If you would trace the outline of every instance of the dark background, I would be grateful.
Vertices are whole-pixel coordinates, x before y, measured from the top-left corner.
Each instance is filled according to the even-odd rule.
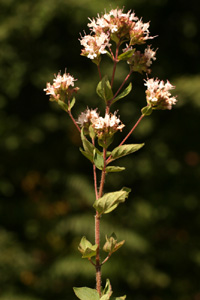
[[[36,0],[32,1],[0,0],[0,155],[1,159],[0,172],[0,300],[54,300],[75,299],[72,286],[83,286],[96,287],[93,267],[87,261],[82,259],[77,250],[78,243],[84,234],[92,241],[94,237],[94,212],[91,207],[94,200],[91,165],[80,153],[78,149],[81,144],[79,136],[67,115],[54,103],[50,103],[43,90],[47,81],[52,81],[54,74],[65,69],[78,79],[77,84],[80,88],[76,105],[73,111],[75,117],[88,106],[96,109],[100,102],[95,92],[98,76],[95,65],[88,59],[80,56],[81,47],[78,39],[83,30],[87,30],[88,17],[93,17],[107,9],[125,6],[125,12],[132,8],[138,17],[143,17],[144,22],[151,20],[150,33],[159,37],[149,42],[154,49],[158,48],[157,58],[152,67],[152,76],[169,81],[177,87],[178,103],[172,111],[156,111],[144,120],[129,139],[128,143],[138,143],[145,142],[145,147],[135,154],[122,159],[119,164],[127,167],[125,172],[107,176],[106,191],[118,190],[123,186],[131,187],[132,191],[128,200],[115,211],[102,219],[102,243],[106,234],[116,233],[119,239],[125,239],[126,243],[110,260],[103,268],[103,285],[109,276],[115,296],[127,294],[127,300],[200,300],[200,206],[199,202],[200,154],[199,128],[200,122],[200,23],[199,19],[200,11],[198,1],[158,0],[91,1],[87,0]],[[140,115],[140,110],[145,104],[143,75],[133,74],[133,92],[119,104],[121,120],[127,125],[116,141],[116,145]],[[118,72],[119,83],[128,70],[126,65],[120,64]],[[110,75],[110,61],[105,58],[105,71]]]

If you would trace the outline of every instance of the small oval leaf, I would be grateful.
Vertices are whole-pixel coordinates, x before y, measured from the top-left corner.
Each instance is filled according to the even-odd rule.
[[[119,100],[119,99],[123,98],[129,94],[131,92],[132,88],[132,83],[129,83],[129,84],[123,92],[118,95],[118,96],[113,99],[112,104]]]
[[[100,300],[99,294],[98,293],[96,289],[86,288],[88,287],[83,287],[77,288],[79,287],[74,287],[73,289],[74,291],[76,296],[81,300]]]
[[[96,167],[100,170],[102,170],[104,166],[104,160],[102,155],[98,154],[96,150],[94,148],[93,156],[93,160]]]
[[[119,204],[125,201],[125,200],[128,196],[131,190],[131,189],[125,187],[120,190],[120,191],[108,193],[104,194],[104,196],[100,198],[95,201],[93,207],[98,211],[100,215],[109,213],[115,209]]]
[[[132,49],[128,50],[125,52],[119,55],[118,58],[119,62],[121,60],[127,60],[132,57],[136,49]]]
[[[96,90],[97,93],[100,97],[101,98],[107,102],[109,100],[113,98],[113,94],[111,86],[109,81],[107,75],[102,78],[102,79],[98,84]]]
[[[144,146],[144,143],[140,144],[126,144],[119,146],[114,149],[113,150],[111,153],[111,158],[109,162],[110,162],[117,159],[122,157],[128,155],[137,151]]]
[[[126,167],[112,166],[107,166],[109,167],[105,167],[107,168],[105,169],[107,173],[114,172],[120,172],[126,169],[124,168]]]

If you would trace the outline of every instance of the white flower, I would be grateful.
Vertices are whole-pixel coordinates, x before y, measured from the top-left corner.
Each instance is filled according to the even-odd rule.
[[[144,54],[144,55],[147,59],[146,65],[149,67],[151,66],[152,62],[153,59],[155,61],[156,59],[155,54],[156,56],[156,51],[153,51],[150,47],[149,45],[148,48],[145,49]]]
[[[128,13],[123,13],[123,9],[113,9],[108,13],[106,13],[100,17],[99,14],[96,19],[88,19],[92,22],[88,23],[88,27],[90,27],[93,32],[101,32],[103,29],[106,33],[106,31],[110,31],[112,33],[117,32],[120,27],[125,26],[130,26],[133,21],[137,21],[139,19],[135,16],[135,12],[131,13],[131,9]]]
[[[56,101],[60,100],[64,102],[66,99],[66,97],[68,97],[68,101],[72,94],[72,93],[76,93],[79,89],[78,87],[72,88],[70,88],[70,86],[74,87],[74,81],[76,81],[76,79],[68,73],[68,74],[65,72],[62,77],[60,71],[57,76],[55,74],[55,78],[53,80],[53,84],[47,83],[46,87],[47,88],[43,89],[46,93],[46,95],[50,95],[50,100],[52,101]]]
[[[102,34],[93,36],[89,35],[85,35],[80,41],[81,45],[85,48],[82,51],[82,55],[86,56],[91,59],[93,59],[101,54],[105,54],[106,52],[105,48],[108,46],[110,46],[109,41],[109,37],[106,33],[102,32],[100,33]]]
[[[62,77],[60,73],[60,71],[54,80],[53,78],[54,84],[53,83],[54,87],[55,88],[65,87],[66,88],[70,86],[74,86],[74,81],[76,81],[73,76],[72,76],[68,73],[69,74],[65,73],[64,73]]]
[[[116,116],[116,112],[113,114],[108,114],[106,113],[104,118],[102,117],[100,117],[94,120],[93,125],[94,128],[98,130],[103,130],[108,131],[106,130],[112,129],[114,131],[120,130],[121,131],[125,125],[124,124],[118,125],[121,123],[120,119]]]
[[[168,91],[173,89],[175,88],[168,80],[165,84],[164,81],[159,81],[158,79],[154,80],[153,78],[151,79],[145,80],[145,84],[144,84],[147,88],[146,93],[147,99],[147,103],[153,107],[151,108],[158,109],[169,109],[169,111],[172,107],[172,105],[176,104],[177,100],[176,97],[171,97],[171,93]]]
[[[42,90],[46,91],[46,95],[49,95],[56,96],[55,93],[55,87],[49,83],[47,83],[47,85],[45,89]]]
[[[93,124],[95,121],[95,120],[99,118],[99,114],[95,111],[98,109],[93,110],[92,108],[91,111],[88,107],[85,112],[81,112],[81,113],[78,118],[77,122],[82,128],[86,123],[90,123],[89,122]]]

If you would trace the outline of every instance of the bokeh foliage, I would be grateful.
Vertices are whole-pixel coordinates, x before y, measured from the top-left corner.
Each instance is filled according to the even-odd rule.
[[[144,23],[151,20],[151,35],[159,35],[152,42],[153,48],[158,48],[156,61],[153,65],[152,76],[170,80],[177,87],[176,92],[179,102],[173,111],[156,112],[142,122],[130,139],[132,143],[145,143],[145,147],[136,154],[122,160],[122,165],[126,166],[126,172],[107,176],[106,191],[118,190],[125,185],[133,188],[129,199],[114,212],[102,220],[102,242],[105,234],[110,234],[114,231],[120,240],[125,239],[126,243],[103,268],[103,281],[109,276],[116,296],[127,293],[127,299],[142,300],[200,300],[200,242],[199,238],[200,224],[199,186],[200,170],[199,114],[200,110],[200,44],[199,7],[197,1],[147,0],[102,1],[76,0],[42,0],[28,1],[0,0],[0,82],[0,154],[1,158],[0,173],[0,300],[24,300],[75,299],[71,286],[94,286],[94,271],[92,266],[80,258],[77,248],[81,236],[85,235],[92,240],[94,236],[94,212],[91,207],[94,200],[94,196],[90,164],[81,155],[77,148],[81,145],[79,136],[65,113],[53,103],[50,103],[42,90],[55,73],[65,68],[78,79],[77,85],[81,88],[74,113],[75,117],[88,106],[94,108],[100,103],[95,93],[98,76],[95,66],[88,60],[80,56],[79,33],[86,29],[87,19],[107,9],[125,6],[125,10],[134,9],[138,17],[143,16]],[[140,114],[140,108],[145,105],[143,79],[141,75],[134,75],[133,92],[120,104],[120,115],[127,131]],[[123,79],[128,68],[119,64],[118,75],[119,82]],[[110,74],[109,61],[105,58],[105,69]]]

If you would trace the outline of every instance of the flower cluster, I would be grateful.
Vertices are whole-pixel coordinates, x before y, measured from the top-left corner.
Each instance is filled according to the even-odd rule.
[[[65,102],[66,98],[67,98],[68,101],[71,98],[72,94],[77,92],[80,89],[77,87],[73,88],[74,86],[74,81],[76,81],[76,79],[68,73],[67,75],[66,71],[63,75],[63,77],[59,72],[58,75],[53,79],[53,83],[52,85],[48,82],[45,89],[43,89],[46,93],[46,95],[50,95],[50,100],[53,101],[60,101],[58,100]]]
[[[101,54],[105,54],[106,52],[105,48],[108,46],[110,46],[109,41],[109,37],[106,33],[102,32],[97,36],[85,35],[80,41],[81,45],[85,48],[82,49],[81,55],[86,56],[92,60],[99,56]]]
[[[83,113],[82,111],[78,118],[77,123],[82,127],[88,127],[92,124],[96,122],[95,121],[99,118],[99,114],[97,113],[97,109],[93,110],[92,108],[91,111],[88,107]]]
[[[156,51],[152,50],[149,45],[147,47],[144,52],[145,53],[141,53],[141,51],[135,51],[132,56],[132,57],[127,60],[127,62],[131,67],[131,68],[133,71],[141,73],[144,72],[148,74],[152,71],[151,70],[149,67],[151,66],[153,60],[155,61],[156,59],[155,54],[156,56]],[[124,49],[124,52],[128,51],[132,48],[126,47],[128,48]]]
[[[147,39],[154,38],[149,36],[149,23],[144,23],[136,17],[134,12],[123,13],[123,9],[113,9],[108,13],[106,13],[101,16],[99,14],[96,19],[89,19],[88,27],[89,27],[91,31],[91,35],[86,35],[80,39],[80,42],[83,47],[81,54],[93,60],[95,58],[102,54],[106,53],[106,48],[111,46],[110,42],[111,40],[121,45],[123,43],[129,41],[129,46],[139,44],[144,44]]]
[[[95,110],[87,108],[86,111],[81,113],[78,118],[77,122],[80,126],[86,128],[84,129],[88,129],[90,125],[92,126],[94,130],[98,137],[98,138],[102,138],[107,136],[111,136],[116,132],[119,130],[122,131],[123,127],[125,126],[116,115],[116,111],[114,114],[108,114],[106,113],[104,118],[100,116],[97,112],[97,108]]]
[[[166,83],[155,78],[155,81],[152,77],[152,79],[145,80],[145,86],[147,87],[146,94],[147,103],[153,108],[151,109],[163,109],[161,110],[167,109],[171,110],[172,106],[172,105],[176,104],[177,100],[176,97],[171,97],[171,93],[168,91],[175,88],[168,80]]]

